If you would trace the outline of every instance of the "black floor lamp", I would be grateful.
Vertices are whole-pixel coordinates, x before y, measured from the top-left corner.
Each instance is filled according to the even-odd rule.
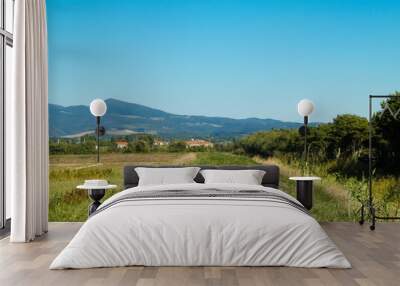
[[[307,167],[308,159],[307,137],[308,121],[308,117],[314,110],[314,106],[313,102],[307,99],[302,99],[298,104],[298,112],[304,119],[304,125],[299,129],[299,133],[303,136],[304,136],[304,161],[305,167]]]
[[[104,135],[105,133],[105,128],[102,126],[100,126],[100,118],[105,115],[105,114],[107,110],[107,106],[105,102],[101,99],[96,99],[91,102],[90,106],[90,110],[92,114],[92,115],[96,117],[96,122],[97,126],[95,131],[97,139],[97,163],[99,163],[100,159],[99,137]]]
[[[308,155],[307,136],[308,116],[314,111],[314,104],[310,100],[304,99],[298,103],[298,112],[304,119],[304,125],[299,128],[299,132],[301,136],[304,136],[304,146],[302,176],[289,177],[290,180],[296,181],[296,196],[298,201],[303,204],[303,206],[309,210],[311,210],[313,206],[313,181],[320,180],[321,178],[313,176],[309,176],[307,169],[308,159]]]

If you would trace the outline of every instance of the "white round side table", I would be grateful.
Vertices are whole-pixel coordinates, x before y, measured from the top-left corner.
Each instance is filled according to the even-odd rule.
[[[104,197],[106,190],[111,189],[113,189],[117,187],[117,185],[113,185],[97,186],[92,186],[83,184],[78,186],[77,185],[77,189],[82,189],[87,190],[89,197],[91,198],[93,202],[89,205],[88,210],[88,214],[89,216],[97,210],[101,203],[100,200]]]

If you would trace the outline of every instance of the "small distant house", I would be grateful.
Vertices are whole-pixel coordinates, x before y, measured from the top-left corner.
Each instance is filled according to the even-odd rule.
[[[154,141],[153,145],[158,146],[165,146],[169,145],[169,142],[167,141],[157,140],[158,139],[154,140]]]
[[[119,140],[120,141],[116,141],[115,144],[116,144],[118,149],[123,149],[128,148],[128,143],[127,141]]]
[[[215,145],[213,143],[205,140],[199,139],[192,139],[185,142],[187,148],[196,147],[202,147],[211,148]]]

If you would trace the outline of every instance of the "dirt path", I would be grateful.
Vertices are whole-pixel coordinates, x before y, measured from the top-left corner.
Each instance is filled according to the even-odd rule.
[[[174,160],[173,159],[172,165],[182,165],[189,164],[197,158],[197,154],[195,153],[184,153],[183,155],[179,157]]]

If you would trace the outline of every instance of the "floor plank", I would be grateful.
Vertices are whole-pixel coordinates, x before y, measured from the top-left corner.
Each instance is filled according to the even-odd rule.
[[[400,223],[379,223],[375,232],[371,232],[367,225],[363,226],[353,223],[321,223],[324,229],[352,263],[353,268],[348,270],[338,269],[315,269],[280,267],[128,267],[76,270],[62,270],[52,271],[48,270],[50,263],[80,228],[81,223],[50,223],[49,233],[31,243],[25,244],[10,244],[7,238],[0,240],[0,285],[4,286],[31,285],[86,285],[125,285],[148,286],[179,286],[183,285],[204,286],[215,286],[220,285],[235,286],[297,285],[311,286],[326,285],[359,285],[364,286],[399,285],[400,261]]]

